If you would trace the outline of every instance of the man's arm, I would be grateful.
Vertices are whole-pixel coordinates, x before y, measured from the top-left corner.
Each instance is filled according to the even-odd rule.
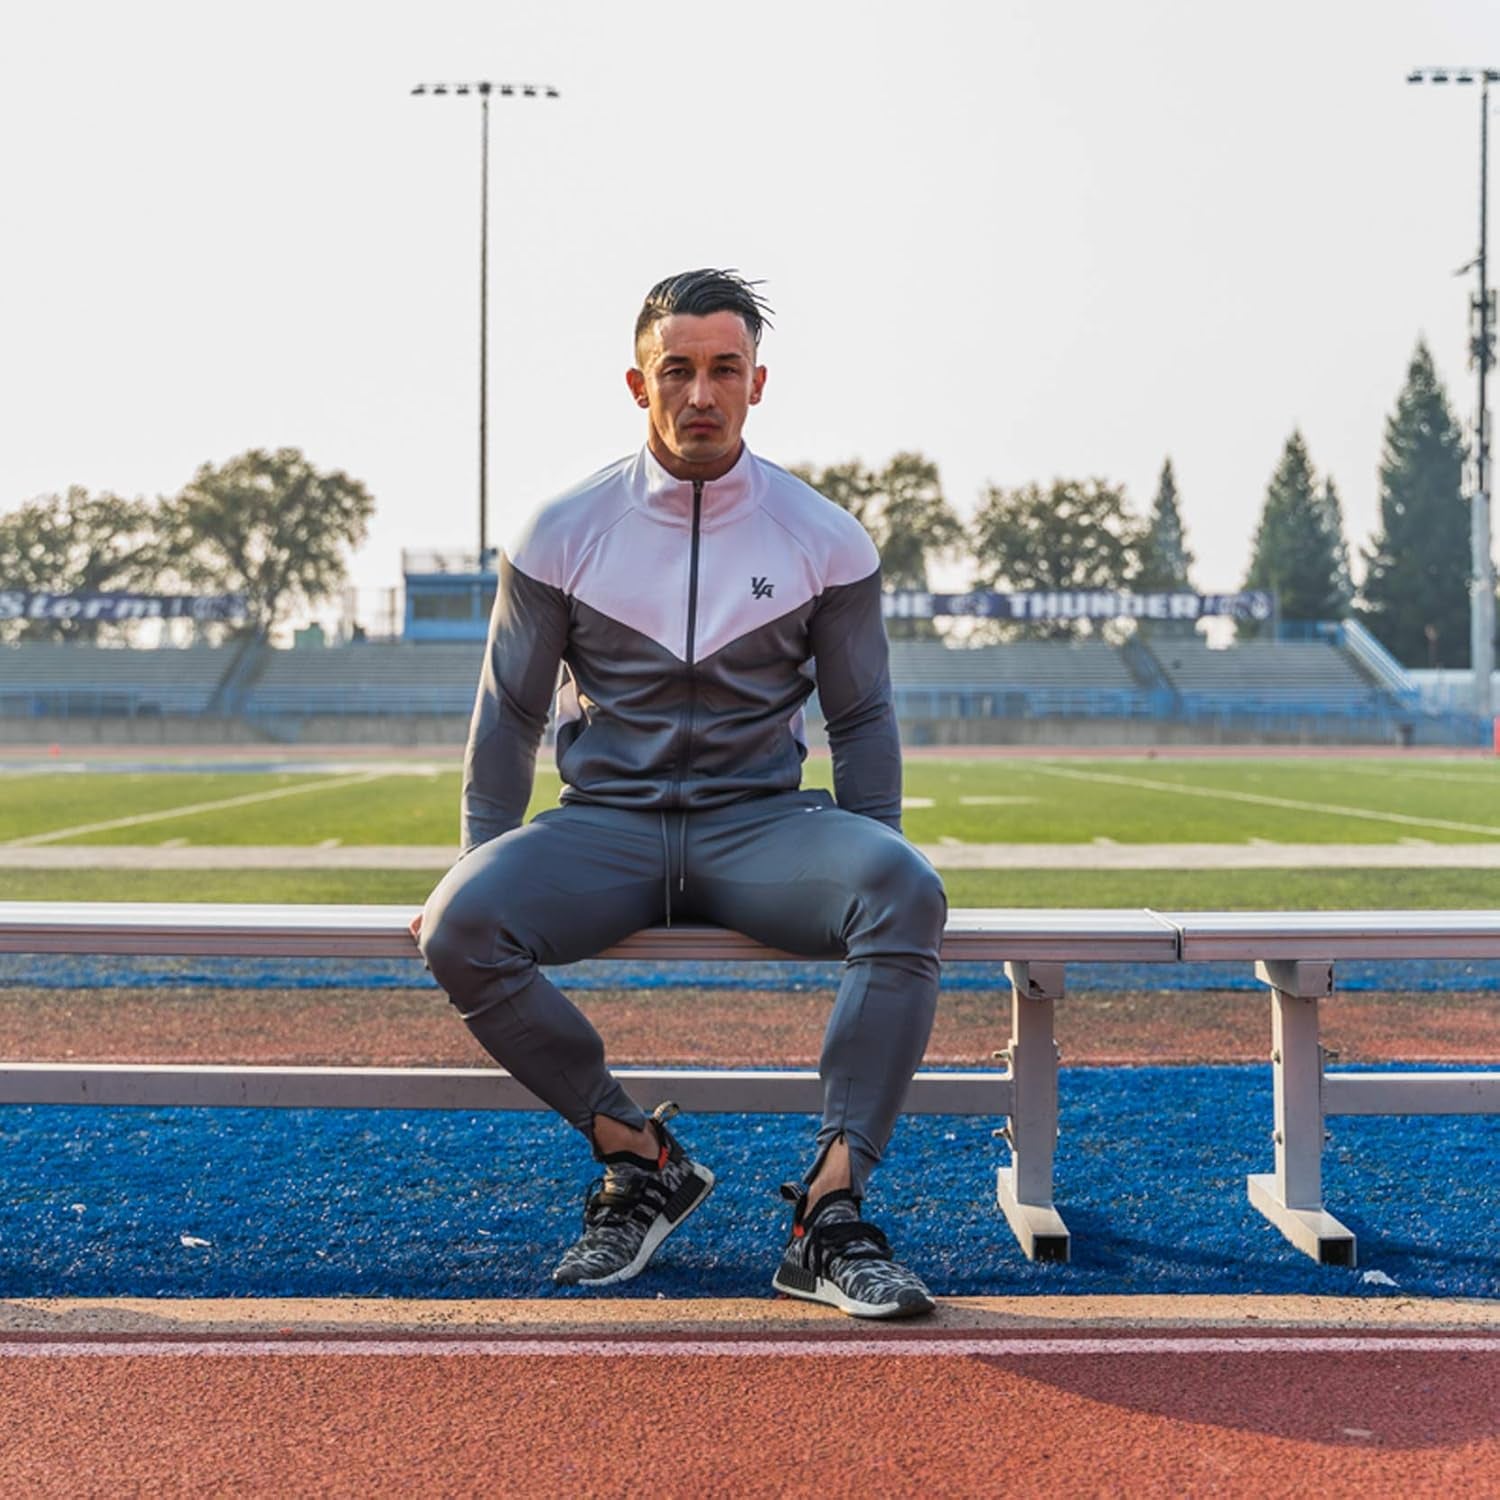
[[[824,713],[833,763],[835,798],[841,808],[868,816],[901,832],[901,753],[891,690],[888,647],[881,609],[879,568],[861,580],[825,589],[808,623],[820,701]]]
[[[562,591],[522,574],[502,553],[498,589],[488,635],[485,660],[471,722],[464,767],[461,828],[462,853],[521,825],[532,792],[536,758],[567,637],[570,609]]]

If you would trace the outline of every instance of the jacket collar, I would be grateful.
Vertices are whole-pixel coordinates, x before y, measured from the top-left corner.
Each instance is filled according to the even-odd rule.
[[[761,479],[759,462],[744,444],[733,469],[718,479],[703,482],[700,530],[705,531],[719,527],[739,518],[758,504]],[[694,487],[692,482],[675,478],[664,469],[644,445],[637,458],[634,478],[637,503],[651,517],[665,524],[687,528],[692,524]]]

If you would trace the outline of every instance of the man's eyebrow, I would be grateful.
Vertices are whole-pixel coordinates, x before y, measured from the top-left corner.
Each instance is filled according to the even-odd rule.
[[[716,363],[730,361],[745,362],[746,358],[741,351],[733,350],[717,353],[711,356],[711,361]],[[662,365],[691,364],[690,356],[675,353],[662,355],[658,363]]]

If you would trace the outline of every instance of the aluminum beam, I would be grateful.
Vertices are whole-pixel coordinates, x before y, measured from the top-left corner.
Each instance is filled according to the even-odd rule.
[[[1385,1073],[1324,1072],[1322,1083],[1322,1106],[1324,1115],[1403,1115],[1500,1114],[1500,1071],[1485,1072]]]
[[[0,902],[0,953],[221,957],[306,957],[416,959],[418,953],[407,927],[415,906],[339,906],[166,903]],[[1145,910],[971,910],[951,912],[941,951],[948,962],[1063,961],[1174,962],[1177,957],[1177,930],[1168,922]],[[597,956],[606,959],[695,962],[808,958],[768,948],[738,933],[712,927],[678,925],[642,930]]]
[[[487,1110],[540,1110],[546,1107],[507,1073],[493,1068],[270,1067],[11,1062],[0,1065],[0,1104],[189,1107]],[[635,1096],[645,1099],[671,1098],[691,1113],[822,1113],[822,1081],[807,1070],[740,1071],[624,1068],[614,1072]],[[1002,1074],[991,1072],[919,1073],[912,1081],[905,1106],[908,1113],[996,1116],[1006,1114],[1012,1106],[1012,1082]]]

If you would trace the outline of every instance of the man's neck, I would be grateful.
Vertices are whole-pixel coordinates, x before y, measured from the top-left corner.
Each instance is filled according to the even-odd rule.
[[[648,431],[647,447],[652,456],[668,474],[677,479],[687,482],[708,482],[722,478],[736,466],[744,450],[743,441],[729,457],[708,463],[699,464],[684,460],[666,448],[653,428]]]

